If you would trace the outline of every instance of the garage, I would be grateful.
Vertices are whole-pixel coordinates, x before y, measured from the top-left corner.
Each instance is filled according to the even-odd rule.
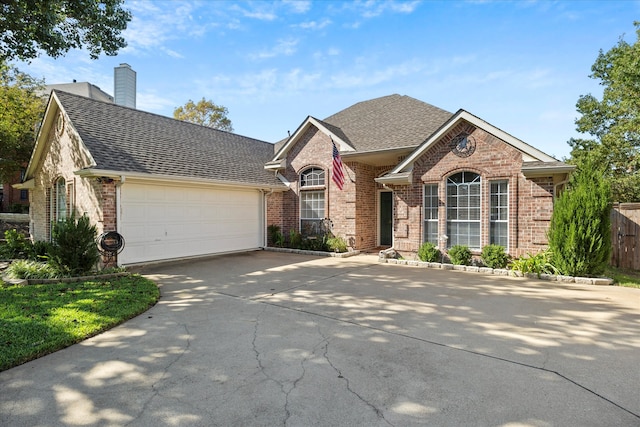
[[[120,234],[125,238],[126,244],[122,253],[118,256],[120,264],[131,264],[168,259],[198,256],[256,249],[263,246],[264,227],[263,223],[264,213],[263,195],[259,190],[242,188],[224,187],[137,183],[127,181],[120,188],[118,220]]]

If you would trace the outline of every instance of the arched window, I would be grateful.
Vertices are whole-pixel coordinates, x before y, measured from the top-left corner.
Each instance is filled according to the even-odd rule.
[[[67,202],[66,183],[64,178],[60,177],[55,184],[55,220],[58,221],[65,219],[67,216]]]
[[[303,171],[300,175],[300,229],[302,234],[306,236],[320,234],[321,223],[325,216],[325,170],[318,168],[312,167]]]
[[[448,242],[449,247],[456,245],[465,245],[472,249],[480,250],[481,222],[481,180],[480,175],[473,172],[463,171],[450,176],[447,180],[447,233],[449,237]]]

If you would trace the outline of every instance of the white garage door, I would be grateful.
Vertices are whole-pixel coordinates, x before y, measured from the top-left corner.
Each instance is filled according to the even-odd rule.
[[[120,231],[126,242],[124,250],[118,257],[120,265],[176,258],[254,249],[263,245],[263,213],[261,193],[257,190],[208,188],[196,187],[141,184],[127,182],[121,187],[120,208]]]

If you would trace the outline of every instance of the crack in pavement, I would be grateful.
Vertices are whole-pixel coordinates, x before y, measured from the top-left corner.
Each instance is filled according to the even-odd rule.
[[[255,302],[280,308],[323,318],[360,327],[383,333],[414,340],[448,349],[508,363],[540,371],[550,373],[564,380],[631,415],[640,420],[640,414],[632,411],[600,394],[594,390],[559,372],[545,367],[546,359],[543,366],[538,366],[468,349],[461,348],[435,341],[417,337],[404,333],[388,330],[346,319],[292,307],[266,300],[267,296],[258,297],[261,300],[236,295],[224,294],[220,294],[233,298]],[[343,273],[332,275],[331,278],[339,276]],[[291,288],[293,289],[301,287],[305,285],[302,285]],[[313,283],[322,282],[320,280]]]
[[[387,334],[405,338],[445,348],[451,350],[462,352],[473,355],[483,357],[549,373],[553,374],[618,408],[640,420],[640,415],[607,398],[586,386],[557,371],[550,369],[525,363],[489,354],[467,349],[465,349],[399,332],[389,330],[369,325],[359,323],[355,321],[331,316],[302,309],[291,307],[276,303],[267,301],[259,301],[261,303],[297,312],[319,317],[368,329]]]
[[[152,394],[144,403],[138,414],[131,420],[124,425],[130,425],[140,419],[140,417],[144,415],[154,398],[161,394],[160,390],[157,388],[159,384],[163,382],[167,376],[168,370],[175,364],[189,351],[191,344],[191,338],[192,336],[187,325],[183,323],[178,325],[183,327],[186,333],[186,345],[178,355],[163,368],[163,373],[159,379],[151,385]]]
[[[323,357],[327,362],[332,369],[337,373],[337,377],[345,382],[345,386],[348,391],[355,396],[362,402],[367,406],[372,409],[378,418],[383,420],[387,424],[391,426],[395,426],[387,420],[384,415],[383,411],[378,408],[353,389],[352,389],[350,381],[342,372],[338,367],[336,367],[329,357],[329,345],[330,341],[326,336],[324,340],[323,353]],[[321,331],[320,334],[324,337]]]

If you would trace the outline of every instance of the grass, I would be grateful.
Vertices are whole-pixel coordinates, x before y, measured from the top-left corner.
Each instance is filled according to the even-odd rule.
[[[156,303],[159,297],[159,291],[155,283],[138,275],[131,275],[110,280],[34,285],[12,285],[0,282],[0,371],[2,371],[69,346],[113,327],[145,311]]]
[[[632,271],[619,269],[611,266],[606,270],[605,276],[613,278],[615,284],[619,286],[638,288],[640,289],[640,271]]]

